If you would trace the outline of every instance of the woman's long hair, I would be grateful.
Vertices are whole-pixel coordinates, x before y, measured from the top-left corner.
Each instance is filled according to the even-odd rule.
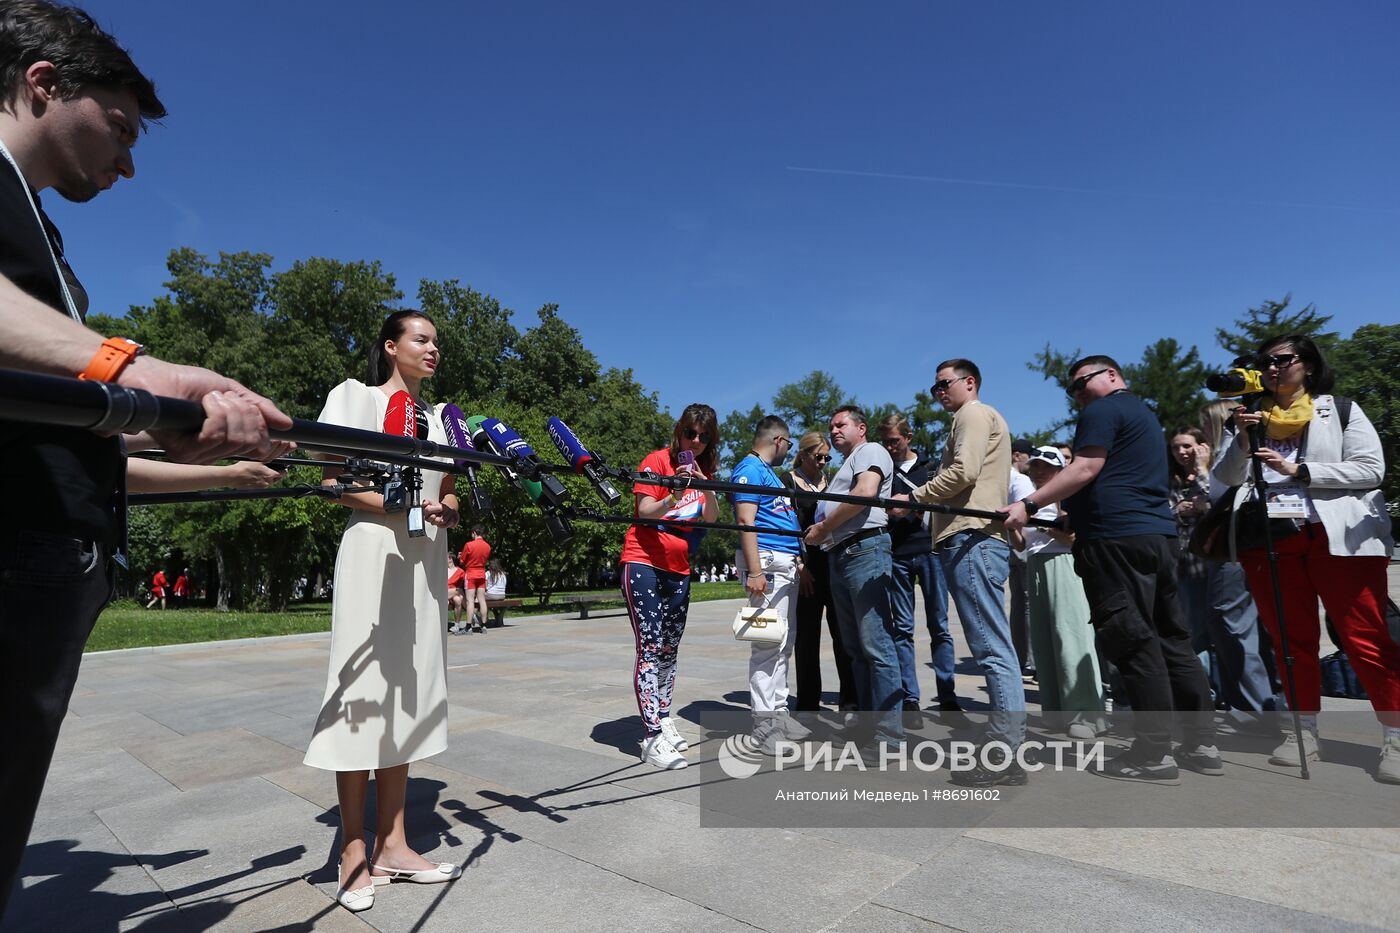
[[[392,362],[384,353],[384,344],[389,340],[397,341],[402,337],[407,319],[413,317],[421,318],[436,326],[432,318],[423,311],[415,309],[403,309],[389,314],[383,322],[378,338],[370,347],[368,355],[367,384],[371,386],[379,386],[388,381],[392,374]]]
[[[697,464],[706,476],[713,477],[718,466],[719,446],[718,419],[715,410],[710,406],[699,403],[692,403],[684,409],[673,430],[673,435],[669,447],[672,467],[677,467],[681,441],[689,430],[708,435],[709,440],[704,450],[697,458]]]
[[[1184,484],[1190,475],[1180,463],[1171,448],[1170,441],[1179,435],[1190,435],[1197,443],[1211,447],[1204,431],[1196,427],[1179,427],[1172,432],[1169,439],[1168,460],[1170,481],[1173,486],[1179,486]]]

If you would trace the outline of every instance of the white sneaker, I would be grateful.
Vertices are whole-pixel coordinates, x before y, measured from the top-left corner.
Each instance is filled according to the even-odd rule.
[[[1067,735],[1071,738],[1081,740],[1092,740],[1096,738],[1098,733],[1094,726],[1087,722],[1078,720],[1070,723],[1067,729]]]
[[[688,742],[679,731],[671,717],[667,716],[660,720],[661,733],[676,751],[683,752],[689,748]]]
[[[786,740],[780,721],[774,714],[756,714],[754,718],[754,725],[751,735],[751,743],[761,754],[771,757],[775,757],[777,753],[777,743]]]
[[[1380,753],[1380,758],[1375,777],[1378,782],[1393,784],[1400,784],[1400,737],[1386,736],[1383,740]]]
[[[666,770],[685,768],[688,764],[685,759],[666,738],[662,733],[644,739],[639,742],[641,760],[654,766]]]
[[[782,709],[777,712],[778,729],[787,740],[799,742],[811,736],[812,732],[789,713],[788,709]]]
[[[1270,764],[1289,767],[1299,767],[1300,758],[1297,734],[1292,731],[1288,731],[1282,744],[1275,748],[1269,759]],[[1305,728],[1302,730],[1303,746],[1309,762],[1322,761],[1317,734]]]

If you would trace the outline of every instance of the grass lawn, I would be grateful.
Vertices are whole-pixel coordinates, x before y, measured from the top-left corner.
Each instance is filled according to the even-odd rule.
[[[330,603],[324,602],[294,605],[285,612],[217,612],[202,608],[160,611],[144,609],[128,598],[114,602],[100,616],[85,649],[90,652],[126,648],[189,643],[326,631],[330,630]],[[742,598],[744,588],[739,581],[692,584],[692,601]],[[525,605],[507,612],[508,617],[565,612],[571,609],[562,602],[568,594],[555,594],[549,606],[537,606],[527,596]],[[589,612],[624,606],[618,593],[617,598],[592,604]],[[617,594],[616,590],[603,591],[570,591],[579,594],[584,592]]]

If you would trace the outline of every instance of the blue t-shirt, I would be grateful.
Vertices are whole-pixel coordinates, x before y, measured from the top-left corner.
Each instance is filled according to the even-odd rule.
[[[791,498],[756,492],[752,493],[733,493],[732,498],[735,503],[750,502],[758,504],[754,525],[761,528],[782,529],[796,531],[800,530],[797,513]],[[778,487],[782,485],[773,468],[754,454],[750,454],[740,461],[732,471],[730,483]],[[800,538],[786,535],[766,534],[760,532],[757,536],[758,549],[795,554],[799,552]]]
[[[1089,402],[1081,412],[1073,444],[1075,453],[1087,447],[1100,447],[1108,451],[1103,467],[1094,481],[1064,502],[1075,533],[1087,539],[1117,538],[1140,535],[1176,536],[1176,527],[1168,500],[1168,450],[1165,434],[1153,413],[1140,398],[1124,390]]]

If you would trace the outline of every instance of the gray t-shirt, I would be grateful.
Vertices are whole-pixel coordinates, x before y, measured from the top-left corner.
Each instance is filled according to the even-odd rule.
[[[894,467],[890,454],[881,445],[866,441],[846,456],[842,466],[829,485],[827,492],[835,494],[849,494],[858,477],[870,469],[878,470],[882,478],[877,496],[885,498],[890,497]],[[823,548],[830,551],[844,539],[864,529],[885,526],[888,521],[884,508],[868,507],[860,510],[850,519],[832,531],[831,541]],[[840,503],[824,502],[825,514]]]

